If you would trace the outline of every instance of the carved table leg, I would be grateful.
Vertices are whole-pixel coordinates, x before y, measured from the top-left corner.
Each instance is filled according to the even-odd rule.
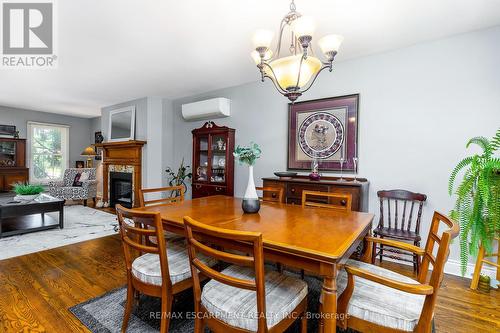
[[[337,302],[337,286],[336,281],[337,273],[337,269],[335,265],[333,265],[331,271],[327,274],[324,275],[324,280],[322,288],[322,304],[324,329],[323,330],[324,333],[335,333],[336,331]]]

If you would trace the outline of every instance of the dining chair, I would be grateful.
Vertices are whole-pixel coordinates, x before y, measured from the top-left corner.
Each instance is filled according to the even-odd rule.
[[[416,246],[420,246],[421,237],[419,233],[423,205],[427,198],[425,194],[416,193],[404,190],[384,190],[376,192],[380,202],[380,216],[378,226],[373,231],[374,235],[381,238],[387,238],[410,242]],[[420,265],[418,255],[403,250],[385,246],[381,243],[377,248],[376,256],[382,261],[384,256],[393,259],[413,263],[414,271],[418,273]],[[394,254],[386,254],[385,251],[389,252]],[[406,258],[411,255],[411,259]]]
[[[444,276],[444,267],[449,254],[450,241],[459,234],[459,224],[438,212],[434,212],[426,244],[425,249],[404,242],[374,237],[366,237],[366,241],[391,246],[414,253],[422,258],[421,270],[416,280],[381,267],[370,264],[371,251],[365,253],[364,262],[348,259],[344,270],[340,272],[337,281],[337,287],[340,294],[338,301],[338,312],[340,320],[340,325],[343,329],[350,328],[357,331],[368,332],[416,332],[427,333],[433,331],[433,321],[436,302],[440,286]],[[432,270],[428,279],[431,264]]]
[[[119,223],[119,227],[124,253],[127,275],[127,298],[122,328],[122,332],[126,331],[134,303],[134,299],[138,297],[138,293],[161,298],[161,317],[160,332],[168,332],[173,297],[182,291],[193,287],[193,283],[187,250],[184,244],[173,242],[168,242],[168,250],[163,234],[163,228],[160,213],[139,211],[125,208],[120,205],[116,205],[116,211]],[[209,267],[215,264],[215,260],[204,257],[199,259]],[[156,242],[147,241],[150,237],[155,237]]]
[[[182,186],[170,186],[168,187],[157,188],[143,189],[139,189],[139,202],[141,207],[152,206],[156,206],[168,204],[181,204],[184,200],[185,188]],[[182,236],[168,231],[164,231],[165,238],[169,241],[173,240],[184,239]],[[160,198],[151,199],[147,200],[146,197],[149,194],[153,194]],[[155,237],[151,237],[150,240],[155,243]],[[172,196],[173,193],[177,196]]]
[[[167,187],[156,188],[144,189],[139,189],[139,202],[141,207],[149,206],[154,205],[159,205],[175,203],[179,203],[184,201],[185,190],[184,186],[171,186]],[[145,194],[155,194],[161,196],[160,198],[145,200]],[[172,196],[173,193],[176,196]]]
[[[262,197],[258,199],[262,200],[260,201],[273,202],[277,202],[281,203],[283,199],[284,191],[285,190],[281,187],[256,187],[257,192],[258,191],[262,191]]]
[[[314,191],[310,191],[304,190],[302,193],[302,206],[305,207],[306,206],[324,208],[330,208],[348,212],[351,211],[352,203],[352,195],[347,193],[335,193]],[[312,197],[317,199],[321,199],[325,202],[311,201],[307,198]]]
[[[284,332],[299,317],[301,321],[301,333],[307,333],[307,320],[306,316],[308,287],[305,282],[295,278],[281,274],[275,271],[265,272],[264,267],[263,244],[262,234],[257,232],[249,232],[235,231],[209,226],[196,221],[189,217],[184,217],[184,223],[188,245],[188,250],[194,285],[195,311],[198,314],[195,319],[195,333],[201,333],[207,325],[213,332],[254,332],[265,333]],[[211,242],[218,243],[240,241],[251,245],[254,251],[249,255],[238,255],[209,247],[201,242],[202,238],[206,239],[210,238]],[[209,267],[198,258],[200,254],[223,261],[232,265],[219,272]],[[199,277],[201,272],[211,279],[202,289]]]

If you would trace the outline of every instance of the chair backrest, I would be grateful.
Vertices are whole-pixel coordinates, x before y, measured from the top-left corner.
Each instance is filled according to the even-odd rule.
[[[263,193],[261,198],[258,198],[263,201],[274,202],[282,202],[284,193],[284,189],[280,187],[256,187],[257,192],[258,191],[262,191]]]
[[[345,193],[335,193],[312,191],[302,191],[302,205],[303,207],[307,206],[327,208],[330,208],[342,211],[351,211],[352,205],[352,195]],[[326,202],[320,202],[307,200],[311,197],[317,198],[323,198]]]
[[[258,322],[258,332],[262,332],[267,331],[265,297],[265,280],[262,233],[253,232],[245,232],[223,229],[206,225],[196,221],[189,217],[184,217],[184,222],[188,244],[188,250],[194,287],[195,304],[198,308],[201,298],[201,286],[198,271],[210,278],[227,285],[242,289],[251,290],[256,292],[257,300]],[[198,254],[200,254],[235,265],[252,267],[255,272],[255,280],[250,280],[242,279],[230,276],[217,271],[206,265],[198,258]],[[240,255],[227,252],[209,247],[199,240],[204,236],[208,236],[216,243],[221,243],[225,241],[242,241],[251,244],[253,248],[251,255]],[[196,307],[195,312],[201,310]]]
[[[163,235],[163,228],[160,213],[156,212],[144,212],[125,208],[119,204],[115,206],[118,219],[120,234],[122,241],[124,252],[127,274],[131,274],[132,263],[136,256],[137,250],[140,255],[147,253],[158,254],[164,283],[166,282],[166,287],[171,287],[171,283],[167,258],[166,245]]]
[[[379,227],[387,226],[387,227],[395,229],[411,231],[413,226],[415,232],[419,233],[423,205],[427,198],[425,194],[416,193],[404,190],[382,190],[377,192],[380,202],[380,212]],[[386,211],[388,215],[384,215]]]
[[[419,283],[426,283],[429,271],[429,265],[432,264],[432,272],[428,284],[434,288],[434,292],[430,295],[426,296],[425,302],[422,311],[421,319],[422,325],[428,323],[432,320],[438,292],[441,283],[444,275],[444,267],[449,255],[449,249],[451,241],[459,234],[459,224],[446,216],[435,211],[434,213],[427,240],[418,279]],[[448,228],[440,232],[440,226],[444,226]],[[437,249],[436,255],[434,255],[436,243]]]
[[[94,168],[66,168],[64,172],[63,180],[64,186],[72,186],[76,175],[80,173],[86,172],[89,175],[88,180],[95,180],[96,178],[96,169]]]
[[[139,202],[141,207],[154,205],[158,205],[175,203],[179,203],[184,201],[184,194],[185,190],[184,186],[171,186],[167,187],[146,189],[139,189]],[[160,194],[161,198],[147,200],[145,197],[145,194],[149,194],[152,193]]]

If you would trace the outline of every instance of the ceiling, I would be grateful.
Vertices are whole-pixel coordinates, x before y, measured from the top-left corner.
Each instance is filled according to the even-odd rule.
[[[249,55],[252,48],[251,38],[254,30],[261,28],[277,30],[281,18],[288,10],[289,0],[185,0],[181,1],[161,0],[73,0],[57,2],[58,27],[57,31],[59,64],[57,69],[45,70],[0,70],[0,105],[90,117],[99,116],[101,107],[145,96],[163,96],[171,99],[258,80],[258,73]],[[338,57],[339,61],[367,55],[500,24],[500,0],[296,0],[297,10],[316,19],[316,39],[327,33],[343,34],[345,38]]]

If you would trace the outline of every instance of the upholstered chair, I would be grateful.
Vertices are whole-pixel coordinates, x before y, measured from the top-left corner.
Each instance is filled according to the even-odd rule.
[[[95,204],[95,200],[97,192],[96,168],[67,168],[64,173],[63,181],[53,181],[49,182],[49,194],[54,197],[66,200],[82,200],[86,207],[88,199],[93,199]]]

